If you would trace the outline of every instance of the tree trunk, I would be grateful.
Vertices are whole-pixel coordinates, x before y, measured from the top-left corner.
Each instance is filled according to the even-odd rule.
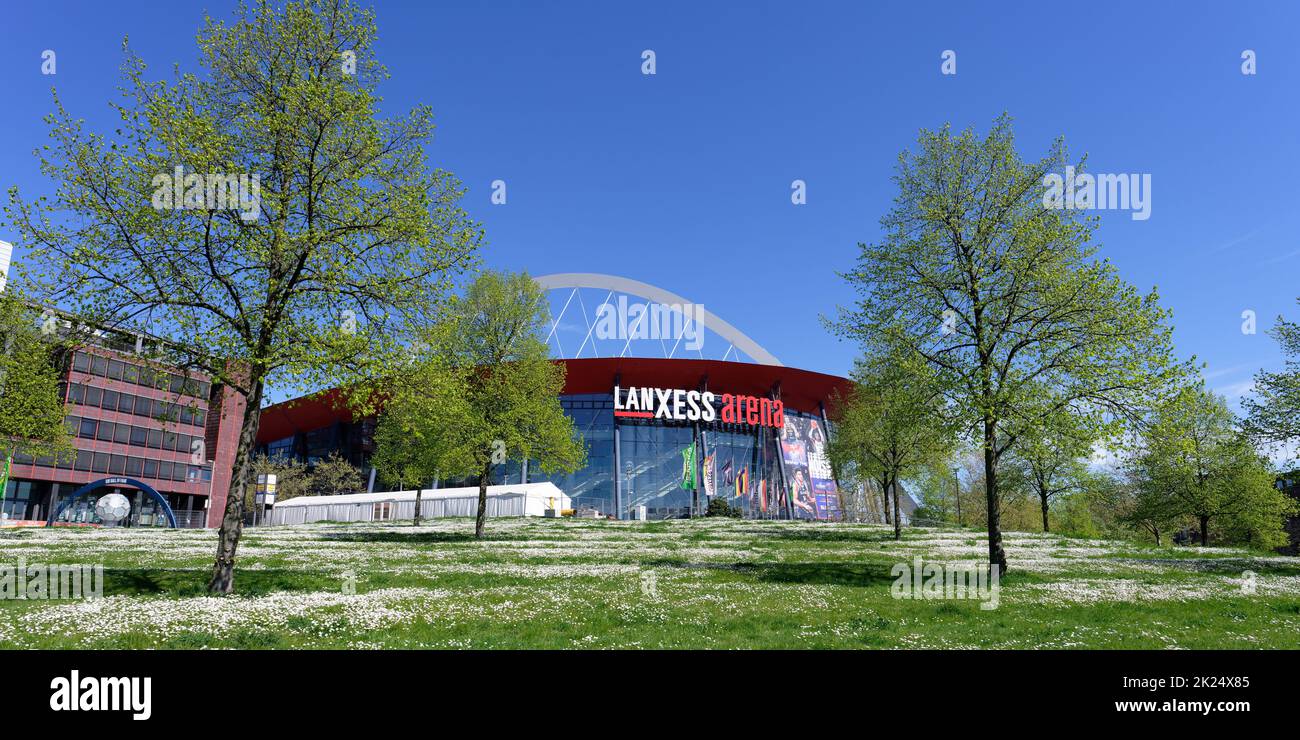
[[[886,481],[879,481],[882,486],[882,492],[884,519],[884,524],[892,524],[891,514],[891,510],[889,498],[890,493]]]
[[[417,494],[415,500],[415,508],[414,513],[413,526],[419,527],[421,515],[421,510],[422,488],[417,487]]]
[[[260,421],[260,405],[263,392],[263,384],[260,378],[252,383],[252,393],[247,397],[236,454],[232,463],[232,475],[221,526],[218,532],[218,548],[208,588],[209,593],[232,593],[234,588],[234,569],[239,540],[242,533],[242,517],[250,467],[251,452],[255,444]]]
[[[1049,532],[1049,520],[1048,516],[1049,508],[1049,502],[1046,494],[1040,494],[1041,509],[1042,517],[1042,524],[1043,532],[1045,533]]]
[[[894,524],[896,541],[901,539],[901,510],[899,506],[899,498],[896,478],[891,478],[890,485],[893,492]]]
[[[481,539],[484,533],[485,522],[487,503],[487,490],[490,478],[491,468],[491,461],[485,464],[480,481],[478,507],[476,519],[475,537]]]
[[[1202,547],[1206,547],[1208,544],[1208,524],[1209,516],[1199,516],[1200,530],[1200,543]]]
[[[999,496],[997,488],[996,467],[996,427],[992,420],[987,418],[984,422],[984,467],[986,487],[987,525],[989,539],[988,548],[990,565],[998,565],[1000,574],[1006,574],[1007,563],[1000,530]]]
[[[1155,538],[1155,542],[1157,546],[1161,546],[1161,536],[1160,531],[1158,527],[1153,527],[1153,531]]]

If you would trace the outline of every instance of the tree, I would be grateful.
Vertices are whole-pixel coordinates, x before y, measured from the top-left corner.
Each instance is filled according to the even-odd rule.
[[[417,489],[413,526],[420,526],[422,494],[425,485],[456,466],[451,454],[457,448],[456,439],[468,421],[463,415],[468,409],[449,369],[434,357],[407,368],[401,377],[406,392],[384,408],[375,433],[376,451],[371,461],[382,476],[400,486],[412,481]],[[431,424],[424,412],[428,409],[437,409],[438,419]]]
[[[528,275],[487,271],[475,278],[462,297],[455,298],[428,340],[439,365],[390,379],[384,408],[386,435],[409,435],[410,443],[431,449],[428,454],[448,476],[478,476],[480,490],[474,536],[483,537],[487,505],[487,490],[494,466],[508,460],[527,460],[544,472],[574,471],[583,464],[586,450],[558,401],[564,385],[564,367],[548,360],[549,348],[540,338],[550,315],[543,292]],[[431,376],[443,378],[442,382],[423,382]]]
[[[881,221],[886,235],[879,244],[861,244],[856,267],[843,275],[860,296],[854,307],[843,308],[831,325],[840,335],[859,341],[868,354],[915,356],[929,366],[948,405],[977,441],[983,457],[990,563],[1006,568],[999,516],[998,468],[1003,456],[1041,421],[1061,412],[1135,417],[1153,387],[1176,375],[1166,311],[1159,307],[1156,292],[1140,296],[1090,244],[1096,219],[1082,219],[1077,210],[1051,207],[1044,197],[1045,178],[1067,161],[1063,143],[1058,140],[1047,156],[1036,162],[1023,162],[1015,149],[1010,119],[1003,115],[981,141],[969,130],[955,136],[948,127],[920,133],[919,152],[901,154],[895,179],[900,189],[893,208]]]
[[[1021,434],[1021,442],[1011,455],[1012,475],[1020,479],[1038,500],[1041,508],[1042,531],[1049,532],[1049,508],[1052,501],[1069,492],[1081,490],[1088,476],[1086,460],[1093,440],[1084,427],[1083,420],[1067,412],[1061,412],[1041,419],[1034,434]]]
[[[0,502],[4,496],[11,461],[14,454],[20,452],[35,457],[53,457],[66,455],[73,449],[70,435],[65,425],[65,408],[60,387],[62,375],[58,341],[53,329],[57,320],[49,314],[43,322],[11,286],[7,291],[0,291],[0,446]]]
[[[1245,429],[1261,443],[1284,445],[1300,442],[1300,323],[1289,322],[1279,315],[1277,325],[1269,332],[1278,342],[1286,358],[1283,370],[1276,372],[1260,371],[1254,378],[1254,396],[1244,398],[1242,404],[1248,415]],[[1294,450],[1300,456],[1300,444]]]
[[[344,459],[335,451],[331,451],[327,457],[318,461],[312,466],[310,478],[310,493],[317,496],[347,494],[359,492],[365,488],[365,481],[360,471],[351,463]]]
[[[1200,381],[1185,386],[1155,411],[1143,436],[1141,452],[1131,462],[1133,478],[1142,492],[1139,500],[1146,509],[1195,517],[1199,525],[1201,546],[1208,545],[1210,523],[1222,520],[1243,532],[1258,545],[1272,547],[1287,542],[1282,526],[1283,518],[1295,509],[1295,502],[1273,487],[1274,477],[1266,459],[1255,450],[1247,436],[1237,427],[1237,420],[1221,397],[1209,392]]]
[[[32,248],[33,279],[48,304],[68,306],[91,322],[160,337],[167,362],[207,372],[230,401],[222,406],[241,426],[209,590],[232,592],[249,466],[266,388],[307,393],[384,375],[432,323],[456,276],[471,264],[482,233],[459,206],[460,186],[450,174],[427,167],[425,149],[433,130],[431,108],[421,105],[399,118],[379,118],[377,84],[388,75],[374,58],[375,16],[346,0],[301,0],[277,9],[263,0],[240,8],[230,25],[208,18],[197,37],[203,74],[179,74],[170,82],[147,82],[145,64],[125,47],[123,103],[115,106],[121,121],[116,137],[87,134],[56,98],[49,151],[41,157],[41,170],[59,185],[52,199],[26,200],[12,188],[6,213]]]
[[[939,403],[941,398],[923,367],[909,367],[904,362],[890,361],[873,363],[862,360],[853,372],[854,386],[848,398],[838,404],[836,433],[828,446],[828,455],[838,469],[852,468],[875,479],[887,497],[891,495],[893,500],[895,539],[902,539],[898,484],[903,477],[951,446],[952,436],[944,421]]]

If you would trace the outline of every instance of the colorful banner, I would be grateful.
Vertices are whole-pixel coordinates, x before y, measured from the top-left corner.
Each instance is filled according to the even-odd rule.
[[[781,443],[781,448],[790,495],[796,518],[839,519],[841,515],[839,495],[826,452],[826,436],[821,419],[800,414],[785,414]]]
[[[706,496],[711,497],[716,496],[716,483],[715,454],[709,454],[703,458],[703,488]]]

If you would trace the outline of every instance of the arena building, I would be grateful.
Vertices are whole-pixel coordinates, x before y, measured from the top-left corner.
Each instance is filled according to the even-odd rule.
[[[843,377],[787,367],[744,334],[701,307],[671,293],[640,282],[605,275],[567,274],[536,278],[551,294],[554,322],[547,340],[567,374],[560,402],[587,446],[587,465],[573,474],[545,475],[524,461],[509,461],[496,469],[490,484],[554,483],[580,512],[622,519],[683,517],[702,514],[719,497],[751,518],[841,519],[840,489],[826,457],[826,445],[833,430],[826,413],[830,398],[850,385]],[[369,467],[375,419],[354,417],[331,392],[275,404],[262,412],[258,444],[268,455],[294,457],[310,464],[335,452],[370,472],[370,491],[384,487]],[[565,357],[565,328],[583,337],[572,357]],[[661,349],[661,357],[628,357],[633,344]],[[588,313],[584,290],[605,298],[594,303],[594,316]],[[580,328],[571,317],[579,315],[586,324]]]

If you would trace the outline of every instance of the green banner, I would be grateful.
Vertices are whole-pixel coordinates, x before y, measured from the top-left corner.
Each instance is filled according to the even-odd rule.
[[[680,487],[687,490],[693,490],[697,488],[696,477],[695,450],[695,444],[693,443],[682,450],[683,462],[683,469]]]
[[[2,511],[6,493],[7,485],[10,475],[11,455],[5,455],[3,472],[0,472],[0,511]]]

